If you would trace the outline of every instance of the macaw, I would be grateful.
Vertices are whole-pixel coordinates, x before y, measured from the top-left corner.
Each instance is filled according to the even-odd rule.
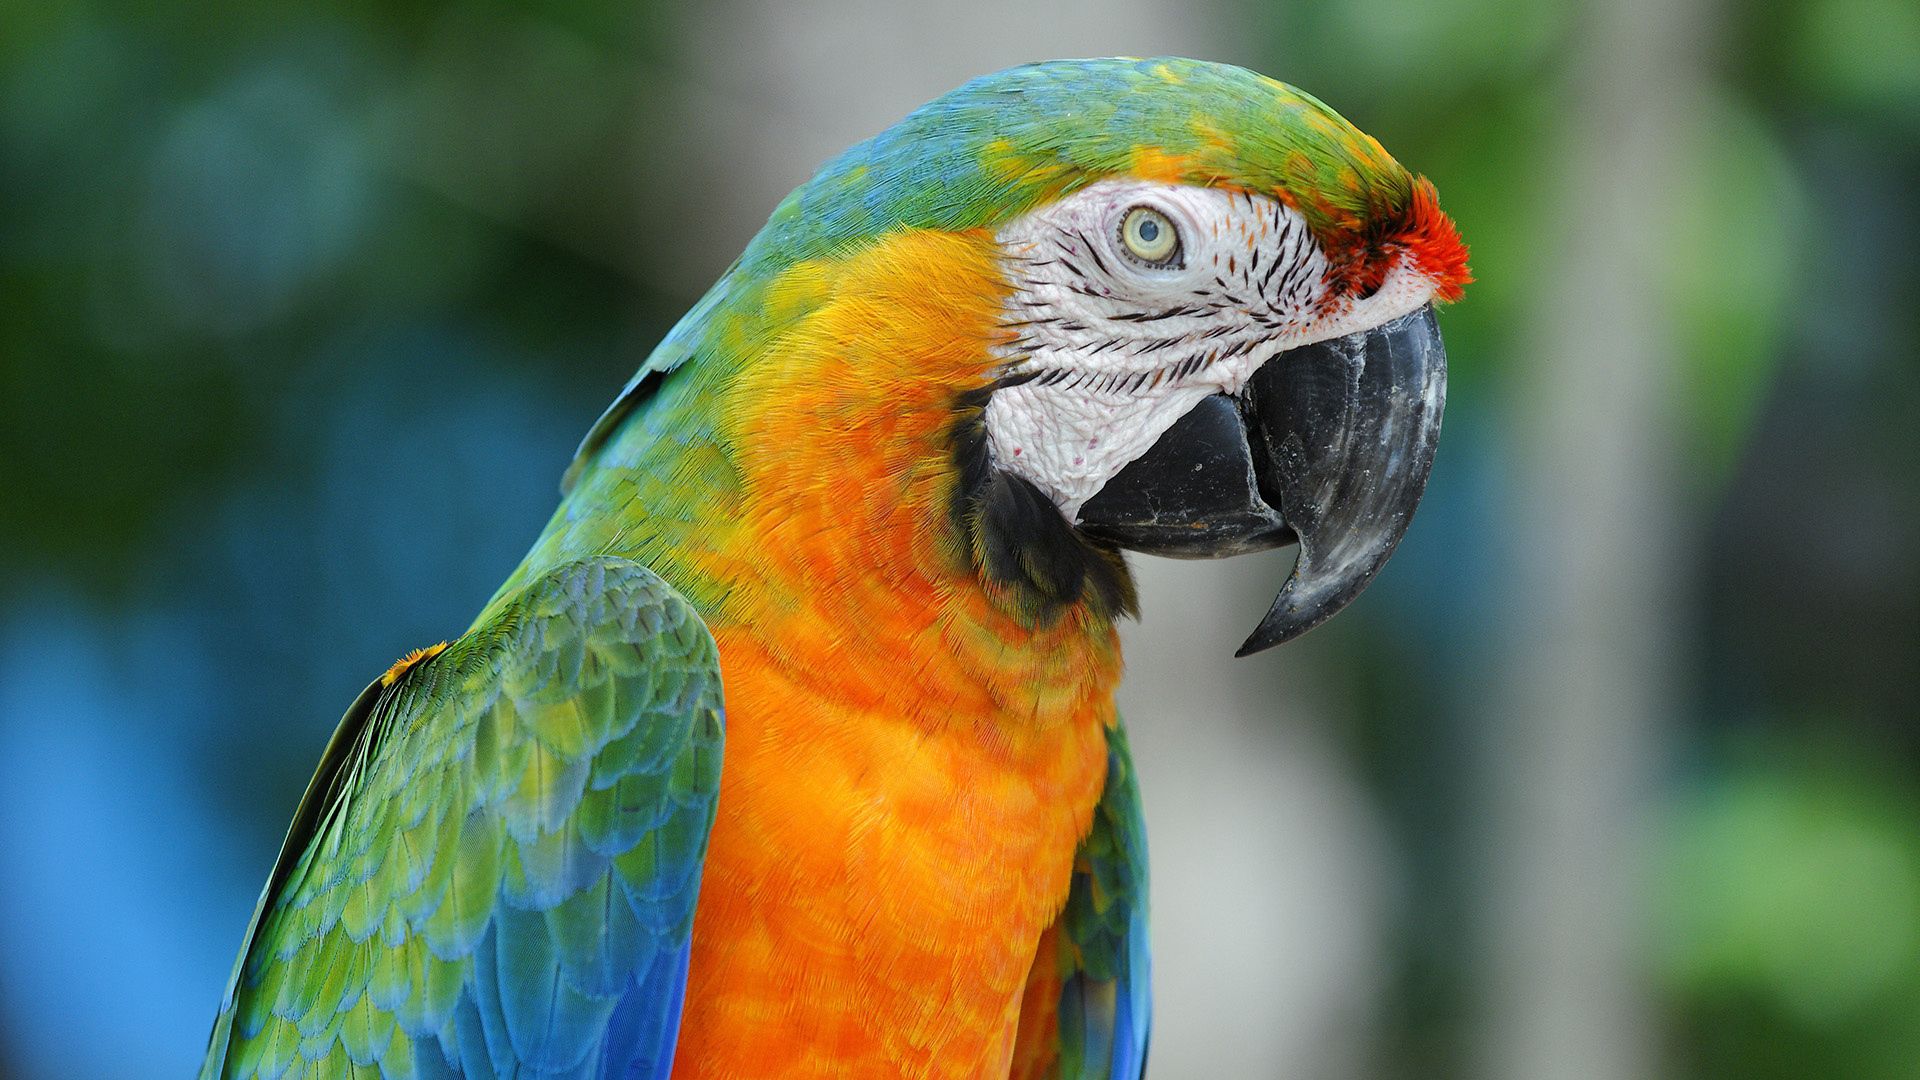
[[[1469,281],[1465,249],[1431,186],[1310,95],[1241,68],[1169,57],[1045,62],[975,79],[830,162],[782,202],[739,259],[671,331],[582,441],[547,529],[464,635],[399,660],[352,703],[323,756],[249,926],[209,1043],[202,1078],[1141,1077],[1150,1027],[1146,844],[1135,774],[1113,696],[1122,671],[1115,621],[1136,612],[1125,550],[1196,558],[1299,544],[1298,564],[1241,654],[1296,637],[1350,602],[1390,555],[1421,495],[1439,431],[1446,363],[1433,311]]]

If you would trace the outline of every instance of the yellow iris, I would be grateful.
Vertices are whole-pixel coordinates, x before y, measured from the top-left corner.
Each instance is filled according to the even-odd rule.
[[[1179,252],[1179,239],[1175,226],[1166,215],[1149,207],[1138,206],[1129,210],[1123,220],[1120,231],[1123,244],[1132,255],[1149,264],[1158,266],[1170,263]]]

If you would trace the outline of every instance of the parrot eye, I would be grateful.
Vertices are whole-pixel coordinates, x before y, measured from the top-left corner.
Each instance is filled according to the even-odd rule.
[[[1123,246],[1131,256],[1156,269],[1178,268],[1181,248],[1178,232],[1172,221],[1160,211],[1144,206],[1136,206],[1127,211],[1120,225],[1120,238]]]

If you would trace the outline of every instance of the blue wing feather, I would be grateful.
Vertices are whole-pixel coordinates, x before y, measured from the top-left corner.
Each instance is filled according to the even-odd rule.
[[[533,581],[444,653],[368,688],[344,718],[300,809],[244,945],[200,1075],[207,1078],[434,1077],[607,1080],[668,1075],[677,1037],[700,871],[717,795],[723,730],[718,662],[711,636],[685,601],[644,567],[623,559],[597,558],[569,564]]]

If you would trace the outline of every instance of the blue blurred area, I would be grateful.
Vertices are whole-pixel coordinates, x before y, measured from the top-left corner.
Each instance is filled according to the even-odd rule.
[[[219,674],[208,651],[178,612],[142,612],[110,622],[77,614],[77,597],[52,593],[24,604],[0,637],[0,707],[13,722],[0,729],[0,748],[15,777],[0,793],[0,839],[9,860],[8,887],[0,898],[0,945],[8,957],[7,1027],[16,1033],[8,1068],[29,1076],[137,1077],[185,1073],[194,1062],[189,1032],[205,1026],[205,998],[223,979],[219,959],[257,886],[256,836],[218,809],[200,783],[204,769],[181,740],[138,736],[140,732],[205,731],[206,719],[193,705],[210,699]]]
[[[446,325],[427,325],[330,349],[331,374],[274,417],[326,482],[317,490],[290,493],[268,474],[166,523],[128,596],[109,606],[61,585],[22,597],[0,627],[0,751],[22,781],[0,789],[9,888],[0,893],[0,946],[8,951],[9,1029],[74,1035],[75,1039],[22,1039],[27,1076],[181,1076],[194,1066],[237,943],[298,792],[344,703],[396,654],[459,634],[550,510],[556,473],[573,446],[576,421],[509,369],[482,383],[461,383],[461,364],[489,358],[489,347]]]

